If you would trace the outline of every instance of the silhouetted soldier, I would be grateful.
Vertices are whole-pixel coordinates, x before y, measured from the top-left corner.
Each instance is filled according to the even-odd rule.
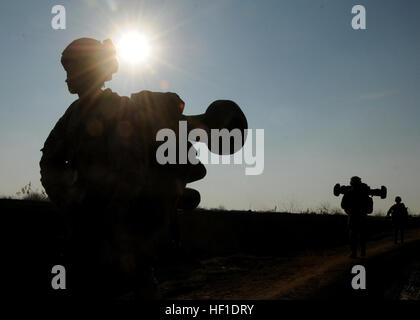
[[[388,210],[387,217],[391,216],[394,228],[394,243],[397,244],[398,242],[398,233],[400,233],[401,237],[401,243],[404,243],[404,228],[407,221],[408,215],[408,211],[406,206],[400,201],[402,201],[401,197],[397,196],[395,199],[395,204]]]
[[[115,48],[110,40],[102,42],[88,38],[82,38],[72,42],[63,52],[61,62],[67,73],[67,83],[69,91],[78,95],[79,99],[72,103],[50,133],[42,150],[43,154],[40,163],[42,183],[50,199],[70,216],[71,233],[70,250],[71,267],[67,286],[79,295],[103,295],[107,297],[125,292],[136,281],[137,296],[145,298],[152,296],[155,288],[151,265],[151,261],[161,240],[173,226],[177,206],[194,209],[200,201],[199,192],[185,187],[187,183],[203,178],[207,172],[203,165],[172,165],[162,166],[156,163],[156,132],[163,127],[177,131],[185,103],[175,93],[158,93],[143,91],[129,97],[122,97],[108,89],[103,90],[104,83],[118,70]]]
[[[355,176],[351,178],[349,191],[345,192],[341,202],[341,206],[348,215],[348,225],[350,233],[351,255],[350,257],[355,258],[357,257],[357,253],[358,245],[360,245],[361,253],[362,258],[366,255],[366,216],[373,211],[373,201],[369,194],[369,188],[366,184],[362,183],[361,178]]]

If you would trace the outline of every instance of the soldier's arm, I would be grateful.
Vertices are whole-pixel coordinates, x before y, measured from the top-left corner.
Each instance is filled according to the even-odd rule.
[[[346,214],[349,214],[349,209],[348,205],[347,201],[348,202],[345,196],[343,196],[341,203],[341,208],[344,210]]]
[[[394,206],[391,206],[387,213],[387,217],[391,215],[394,209]]]
[[[68,148],[66,140],[66,126],[69,118],[71,107],[71,105],[66,112],[58,121],[47,138],[42,149],[42,156],[40,162],[41,182],[51,200],[57,203],[61,201],[60,199],[63,195],[64,189],[68,183],[69,177],[68,158],[67,160],[68,152]]]
[[[403,204],[403,215],[406,217],[408,217],[408,207],[405,206],[405,204]]]

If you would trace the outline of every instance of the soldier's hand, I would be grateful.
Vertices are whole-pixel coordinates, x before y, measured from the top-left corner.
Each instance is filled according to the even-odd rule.
[[[62,177],[62,182],[65,187],[70,188],[75,185],[78,179],[78,173],[77,171],[70,168],[68,168],[63,172]]]
[[[61,173],[60,189],[56,192],[56,197],[60,207],[67,207],[67,208],[79,205],[83,200],[86,194],[86,190],[78,183],[78,173],[74,170],[68,169]]]

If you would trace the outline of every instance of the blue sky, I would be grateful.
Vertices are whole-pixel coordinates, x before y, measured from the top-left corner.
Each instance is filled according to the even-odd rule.
[[[231,0],[147,1],[90,0],[62,1],[17,1],[0,3],[0,35],[2,40],[0,85],[2,98],[0,108],[0,194],[12,195],[30,181],[40,189],[39,170],[40,148],[54,124],[76,97],[68,93],[65,83],[65,73],[60,64],[61,51],[73,40],[80,37],[91,37],[101,40],[109,38],[118,43],[121,31],[134,29],[149,35],[153,52],[147,65],[139,65],[136,70],[121,61],[120,70],[106,86],[124,96],[144,89],[160,91],[163,80],[169,85],[167,91],[177,92],[186,103],[185,114],[202,113],[211,102],[217,99],[232,99],[241,106],[248,118],[250,128],[265,129],[265,171],[260,176],[245,176],[245,166],[207,165],[208,176],[193,185],[202,193],[202,205],[209,207],[223,206],[234,209],[252,209],[315,208],[326,201],[333,207],[339,206],[339,199],[332,196],[332,187],[336,182],[347,183],[351,175],[359,175],[371,186],[387,185],[390,199],[375,201],[375,209],[385,209],[391,205],[396,195],[401,195],[405,204],[415,212],[420,212],[419,184],[420,180],[420,104],[420,5],[418,1],[375,0],[355,1],[300,0],[280,1]],[[365,5],[367,12],[367,30],[351,29],[351,8],[356,4]],[[66,30],[52,30],[51,25],[51,8],[57,4],[65,5],[67,21]]]

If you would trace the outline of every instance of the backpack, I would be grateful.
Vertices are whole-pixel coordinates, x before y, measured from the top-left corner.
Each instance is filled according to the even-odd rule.
[[[362,190],[357,190],[350,188],[344,195],[342,199],[341,206],[347,214],[351,214],[355,213],[360,214],[371,214],[373,211],[373,201],[372,197]]]

